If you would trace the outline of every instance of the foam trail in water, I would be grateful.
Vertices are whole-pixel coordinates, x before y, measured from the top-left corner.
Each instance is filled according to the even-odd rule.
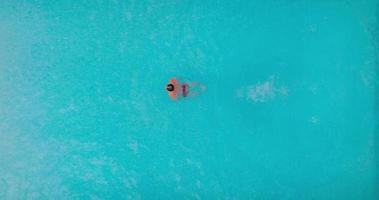
[[[277,96],[287,96],[288,94],[288,88],[285,86],[277,86],[277,85],[274,78],[269,78],[269,79],[263,82],[259,82],[256,84],[241,87],[241,88],[237,89],[236,94],[237,98],[241,98],[257,103],[261,103],[266,102],[272,100]]]

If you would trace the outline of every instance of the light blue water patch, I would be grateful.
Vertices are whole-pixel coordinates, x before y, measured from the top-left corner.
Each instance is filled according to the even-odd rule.
[[[378,199],[378,171],[379,47],[378,30],[379,4],[378,0],[312,1],[289,0],[269,1],[257,0],[217,1],[6,1],[0,1],[0,199]],[[172,102],[163,88],[171,77],[183,77],[206,85],[206,91],[200,96]]]

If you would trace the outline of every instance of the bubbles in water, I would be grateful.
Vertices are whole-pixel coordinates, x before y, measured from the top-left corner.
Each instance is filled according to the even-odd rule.
[[[314,124],[318,124],[319,122],[319,118],[316,116],[312,116],[309,121],[310,123]]]
[[[239,98],[244,98],[244,99],[258,103],[261,103],[269,101],[274,99],[277,95],[283,96],[287,96],[288,94],[288,88],[285,86],[277,86],[274,81],[274,78],[270,78],[269,80],[252,85],[245,86],[238,89],[237,88],[236,96]]]

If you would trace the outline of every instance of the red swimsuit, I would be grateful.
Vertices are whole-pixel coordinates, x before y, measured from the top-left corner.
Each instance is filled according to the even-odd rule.
[[[179,83],[176,78],[172,78],[171,80],[170,78],[169,84],[172,84],[174,86],[174,90],[169,92],[168,93],[171,99],[176,100],[179,94],[180,96],[180,93],[182,97],[186,97],[188,95],[189,89],[188,91],[189,86],[188,85],[184,83],[180,84]]]
[[[182,93],[183,97],[186,97],[188,93],[187,89],[187,85],[186,84],[182,84]]]

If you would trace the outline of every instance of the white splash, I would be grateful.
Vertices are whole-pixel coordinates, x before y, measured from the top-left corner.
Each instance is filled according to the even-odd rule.
[[[128,146],[130,150],[134,153],[137,153],[138,149],[138,143],[135,141],[128,143]]]
[[[318,91],[319,90],[317,85],[313,84],[314,85],[309,86],[308,90],[314,95],[316,95]]]
[[[310,123],[314,124],[318,124],[319,122],[319,118],[316,116],[312,116],[309,121]]]
[[[72,102],[70,102],[66,107],[59,109],[59,113],[62,114],[64,114],[72,112],[77,112],[78,110],[77,106]]]
[[[373,85],[373,83],[375,79],[375,73],[368,71],[360,71],[359,76],[360,74],[360,78],[365,87],[372,87]]]
[[[239,88],[236,93],[237,98],[244,98],[247,100],[249,100],[257,103],[261,103],[266,102],[270,100],[273,100],[276,96],[280,95],[281,96],[287,96],[288,94],[288,88],[285,86],[276,86],[275,81],[274,83],[274,78],[270,78],[270,79],[262,83],[260,82],[254,85],[251,85]]]
[[[316,24],[312,24],[308,26],[308,31],[311,32],[312,32],[312,33],[317,31],[317,25]]]

